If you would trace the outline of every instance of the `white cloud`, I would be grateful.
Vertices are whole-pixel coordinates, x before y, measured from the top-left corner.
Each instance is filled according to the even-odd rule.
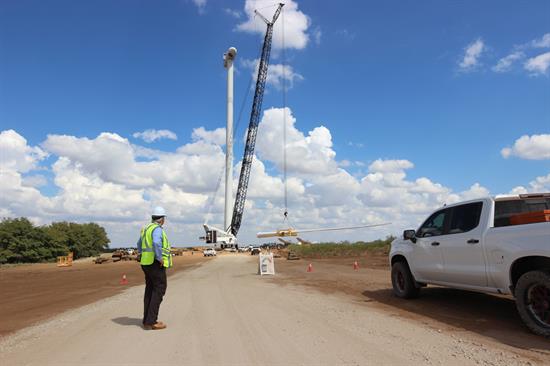
[[[148,129],[142,132],[135,132],[132,136],[135,138],[139,138],[143,140],[148,143],[151,143],[157,140],[165,138],[173,140],[177,140],[177,136],[173,131],[163,129],[163,130]]]
[[[525,135],[516,140],[513,146],[504,148],[501,151],[501,155],[505,158],[512,156],[516,156],[524,159],[535,160],[541,160],[550,159],[550,134],[531,135]]]
[[[550,48],[550,33],[546,33],[539,39],[538,39],[531,41],[531,46],[537,48]]]
[[[105,226],[114,246],[135,244],[139,229],[147,220],[152,206],[163,205],[169,213],[167,229],[171,241],[177,244],[194,244],[203,233],[201,227],[209,202],[213,201],[211,224],[219,225],[223,220],[223,183],[215,198],[211,199],[225,159],[219,143],[224,129],[209,131],[198,128],[193,131],[192,141],[171,152],[162,152],[137,146],[115,133],[103,133],[94,138],[50,134],[41,147],[29,146],[23,137],[14,132],[0,134],[0,143],[6,135],[18,143],[0,145],[10,160],[24,162],[3,164],[0,191],[0,216],[27,216],[42,224],[55,220],[94,221]],[[415,167],[408,159],[374,160],[362,176],[353,176],[346,170],[347,166],[359,166],[358,162],[339,163],[336,159],[331,132],[320,124],[307,132],[301,131],[290,109],[271,108],[265,111],[258,131],[257,154],[252,167],[246,207],[240,237],[243,243],[255,242],[254,232],[283,227],[290,224],[283,221],[285,183],[283,179],[283,120],[286,113],[288,173],[287,188],[290,219],[294,227],[303,228],[356,225],[392,222],[391,227],[327,234],[311,234],[307,240],[368,240],[400,233],[403,229],[417,227],[429,212],[446,203],[488,195],[489,191],[478,182],[465,191],[457,192],[427,177],[411,179],[406,174]],[[55,161],[49,166],[56,190],[49,198],[37,189],[44,181],[39,174],[47,150]],[[513,189],[517,191],[550,191],[550,175],[539,177],[527,184]],[[240,166],[237,161],[233,182],[236,189]],[[20,156],[36,156],[28,161]]]
[[[465,52],[464,56],[462,60],[459,64],[460,69],[464,71],[469,71],[475,68],[479,65],[479,59],[485,47],[483,40],[480,38],[470,44],[465,48]]]
[[[535,179],[529,183],[527,187],[522,186],[518,186],[514,188],[509,193],[515,195],[519,194],[536,193],[541,193],[550,192],[550,172],[549,175],[536,177]]]
[[[544,53],[529,59],[525,62],[524,67],[526,70],[531,72],[536,75],[537,74],[546,74],[548,69],[550,66],[550,52]]]
[[[199,14],[201,14],[204,12],[207,2],[207,0],[192,0],[193,2],[196,6],[198,10]]]
[[[298,5],[296,1],[290,0],[283,0],[279,2],[285,3],[283,10],[274,26],[273,41],[273,45],[274,49],[281,49],[283,46],[283,27],[284,29],[284,48],[303,49],[307,46],[309,39],[308,30],[311,22],[308,16],[298,9]],[[266,29],[266,25],[260,17],[255,16],[254,10],[258,9],[263,16],[271,22],[276,6],[265,8],[265,6],[275,4],[271,2],[262,2],[254,0],[246,0],[244,10],[248,18],[247,20],[237,26],[238,30],[250,33],[255,33],[263,36]]]
[[[514,62],[515,62],[525,57],[525,54],[521,51],[516,51],[500,59],[496,65],[492,67],[492,71],[501,73],[506,72],[510,70]]]
[[[304,77],[300,74],[294,71],[293,67],[289,65],[277,64],[270,64],[266,81],[267,84],[275,87],[276,89],[281,90],[283,89],[283,82],[286,82],[286,88],[289,89],[293,88],[295,82],[304,80]],[[256,80],[258,71],[259,63],[259,59],[253,60],[244,59],[240,62],[247,68],[252,69],[253,75],[254,80]]]
[[[194,141],[202,140],[206,142],[222,146],[226,143],[226,128],[218,128],[214,130],[210,131],[206,130],[204,127],[200,127],[194,129],[192,133],[192,137]]]
[[[283,153],[284,125],[286,120],[286,143],[287,167],[288,171],[304,174],[329,174],[337,171],[337,163],[334,158],[336,154],[332,148],[332,137],[329,130],[323,126],[316,127],[306,136],[294,126],[296,121],[289,108],[272,108],[265,111],[259,126],[257,138],[257,152],[261,159],[266,159],[276,164],[278,168],[282,171],[284,159]]]
[[[186,187],[187,191],[199,192],[211,189],[216,185],[217,175],[224,160],[224,154],[219,146],[200,140],[179,147],[175,153],[160,153],[149,150],[147,157],[154,160],[148,161],[137,161],[138,150],[125,139],[114,133],[102,133],[97,137],[93,139],[62,135],[49,135],[42,145],[48,151],[60,157],[65,157],[72,161],[80,163],[80,169],[89,174],[96,174],[102,180],[124,185],[133,188],[141,188],[154,187],[166,183],[178,187]]]
[[[24,173],[32,169],[36,168],[37,164],[47,156],[47,153],[38,147],[32,147],[28,145],[26,139],[13,130],[5,130],[0,133],[0,171],[13,170],[17,172]]]
[[[242,17],[242,13],[240,11],[228,8],[225,8],[224,11],[227,14],[231,16],[236,19],[240,19]]]
[[[378,159],[372,163],[369,167],[369,171],[373,173],[381,172],[386,173],[401,173],[405,170],[410,169],[414,167],[413,163],[407,160],[386,160]]]
[[[320,45],[321,42],[322,32],[320,28],[321,27],[316,27],[313,32],[313,38],[315,42],[316,45]]]
[[[468,200],[480,198],[489,196],[490,194],[489,190],[478,183],[474,183],[468,190],[464,191],[459,194],[462,200]]]

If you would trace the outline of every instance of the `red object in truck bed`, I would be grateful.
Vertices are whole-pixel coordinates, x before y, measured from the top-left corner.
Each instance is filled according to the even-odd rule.
[[[529,212],[515,215],[510,217],[510,225],[517,225],[535,223],[546,222],[550,222],[550,210],[544,210],[542,211]]]

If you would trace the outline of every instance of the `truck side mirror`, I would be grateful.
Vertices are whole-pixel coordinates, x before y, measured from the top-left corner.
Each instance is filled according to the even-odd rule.
[[[416,234],[415,230],[406,230],[403,232],[403,236],[404,240],[411,240],[411,242],[416,243]]]

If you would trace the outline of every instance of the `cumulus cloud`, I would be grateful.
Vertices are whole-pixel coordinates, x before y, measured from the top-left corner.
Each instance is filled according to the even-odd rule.
[[[142,132],[136,132],[132,135],[134,138],[138,138],[143,140],[148,143],[151,143],[157,140],[162,139],[166,139],[177,140],[177,136],[173,131],[163,129],[163,130],[148,129]]]
[[[531,46],[537,48],[550,48],[550,33],[545,33],[540,39],[536,39],[532,41],[531,42]]]
[[[308,32],[311,22],[308,16],[298,9],[298,5],[296,1],[290,0],[279,1],[285,4],[283,11],[274,26],[273,39],[273,45],[274,49],[281,49],[283,46],[283,27],[284,29],[284,44],[285,48],[304,49],[307,45],[309,41],[309,36]],[[263,16],[271,22],[276,6],[266,8],[264,6],[273,5],[273,2],[265,2],[254,0],[246,0],[244,9],[247,19],[242,23],[237,26],[237,30],[245,32],[258,34],[263,36],[266,29],[266,25],[262,19],[254,14],[254,10],[258,9]]]
[[[221,146],[225,144],[226,140],[226,128],[218,128],[212,131],[207,131],[204,127],[200,127],[194,129],[192,133],[192,140],[197,141],[202,140],[208,143],[216,144]]]
[[[283,82],[286,82],[286,87],[289,89],[293,87],[295,82],[304,80],[304,77],[300,74],[294,71],[293,67],[289,65],[277,64],[270,64],[266,81],[267,84],[275,87],[276,89],[281,90],[283,86]],[[253,75],[255,81],[258,73],[259,59],[253,60],[243,59],[241,62],[245,67],[253,70]]]
[[[39,174],[35,175],[31,175],[23,177],[22,181],[22,185],[28,187],[35,187],[37,188],[45,186],[48,184],[47,178],[42,175]]]
[[[511,156],[516,156],[523,159],[536,160],[541,160],[550,159],[550,134],[531,135],[525,135],[516,140],[512,147],[506,147],[501,150],[501,154],[504,158],[508,158]]]
[[[288,171],[293,173],[310,174],[322,174],[333,173],[337,171],[336,153],[332,148],[332,137],[330,132],[324,125],[315,128],[305,135],[295,127],[296,120],[289,108],[272,108],[265,111],[258,129],[256,150],[260,158],[268,160],[276,164],[279,170],[283,170],[284,162],[283,146],[284,136],[284,127],[286,122],[286,164]]]
[[[0,179],[2,183],[0,186],[0,207],[2,207],[2,217],[6,217],[14,215],[24,215],[29,217],[46,216],[46,210],[52,207],[52,202],[47,198],[42,196],[39,190],[35,188],[35,185],[32,178],[24,179],[23,174],[39,168],[38,164],[47,156],[47,153],[39,147],[28,145],[27,140],[22,136],[13,130],[0,131]]]
[[[410,169],[414,167],[413,163],[407,160],[386,160],[378,159],[372,163],[369,167],[369,171],[375,173],[379,172],[388,173],[401,173],[405,170]]]
[[[47,156],[47,153],[38,147],[32,147],[28,145],[26,139],[13,130],[5,130],[0,133],[0,168],[2,171],[7,170],[13,170],[21,173],[25,173],[34,168],[36,168],[37,164]]]
[[[521,51],[516,51],[500,59],[496,65],[491,68],[495,72],[501,73],[509,71],[514,63],[519,60],[525,57],[525,54]]]
[[[200,140],[181,146],[173,153],[161,153],[148,150],[148,157],[152,161],[138,161],[138,150],[126,139],[116,134],[110,133],[102,133],[94,139],[62,135],[50,135],[41,145],[48,151],[60,157],[65,157],[74,162],[78,162],[82,170],[89,174],[96,174],[103,180],[136,188],[154,187],[166,183],[179,187],[184,187],[191,192],[199,192],[211,189],[216,185],[217,175],[224,160],[224,154],[219,146]]]
[[[139,229],[147,220],[152,206],[163,205],[169,213],[167,230],[172,242],[195,244],[198,236],[204,235],[201,225],[209,207],[212,215],[211,223],[216,225],[223,222],[223,182],[216,197],[214,193],[224,162],[224,155],[220,145],[223,129],[211,131],[199,128],[193,131],[191,141],[170,152],[163,152],[137,146],[116,133],[106,132],[92,138],[50,134],[40,147],[30,145],[16,131],[0,134],[0,146],[10,162],[2,164],[0,192],[0,216],[27,216],[42,224],[55,220],[93,221],[105,226],[114,245],[133,245]],[[378,159],[371,162],[366,173],[354,176],[345,169],[351,166],[359,166],[358,162],[337,162],[331,132],[320,124],[308,131],[300,131],[295,117],[290,109],[272,108],[265,111],[259,127],[256,156],[252,167],[247,201],[240,238],[245,243],[254,240],[254,232],[284,227],[290,223],[283,221],[286,190],[289,214],[293,226],[304,229],[333,226],[349,226],[391,222],[391,226],[360,231],[316,234],[307,237],[312,240],[369,240],[400,232],[404,229],[416,227],[428,213],[446,203],[488,195],[490,191],[479,183],[474,183],[468,189],[458,192],[427,177],[409,179],[408,172],[416,166],[408,159]],[[549,190],[550,179],[550,175],[538,177],[524,186],[514,188],[516,192]],[[283,173],[283,137],[285,120],[287,137],[287,176],[286,189]],[[52,179],[40,179],[40,167],[49,161]],[[47,196],[38,189],[44,182],[55,185],[55,192]],[[236,188],[241,163],[237,160],[233,183]],[[6,135],[16,143],[5,143]],[[52,159],[42,161],[48,152]]]
[[[514,195],[518,194],[537,193],[550,192],[550,173],[545,176],[541,176],[537,177],[526,186],[518,186],[512,189],[509,193]]]
[[[462,71],[469,71],[476,68],[479,64],[479,59],[481,55],[485,48],[484,41],[480,38],[475,41],[469,44],[465,49],[465,53],[462,60],[460,61],[459,66]]]
[[[478,183],[475,183],[467,190],[460,192],[459,196],[460,196],[462,200],[468,200],[480,198],[489,196],[490,194],[489,190]]]
[[[526,61],[524,65],[525,69],[536,75],[546,74],[550,66],[550,52],[547,52],[531,58]]]

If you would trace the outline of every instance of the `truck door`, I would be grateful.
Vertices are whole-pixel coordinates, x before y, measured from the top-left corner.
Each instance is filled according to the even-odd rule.
[[[482,212],[485,206],[485,210],[489,210],[489,205],[483,205],[482,201],[455,206],[449,208],[450,212],[448,229],[439,239],[442,252],[445,264],[442,281],[452,283],[474,286],[487,286],[487,280],[485,260],[482,243],[482,237],[484,225],[480,225],[481,218],[489,216],[487,212]]]
[[[448,209],[443,209],[432,214],[417,231],[416,236],[416,243],[413,244],[412,259],[412,263],[414,263],[413,274],[417,280],[437,280],[443,274],[443,257],[439,241],[439,237],[444,233],[445,225],[447,221],[448,213]]]

